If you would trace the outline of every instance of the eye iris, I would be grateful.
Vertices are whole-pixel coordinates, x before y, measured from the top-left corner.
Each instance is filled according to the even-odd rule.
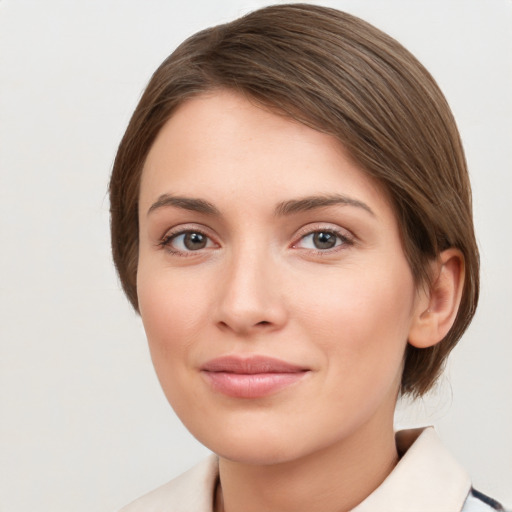
[[[183,241],[185,247],[189,250],[197,250],[201,249],[205,247],[207,243],[207,237],[200,233],[195,232],[193,233],[189,233],[185,234]]]
[[[317,249],[329,249],[335,247],[337,238],[335,234],[327,232],[318,232],[313,235],[313,243]]]

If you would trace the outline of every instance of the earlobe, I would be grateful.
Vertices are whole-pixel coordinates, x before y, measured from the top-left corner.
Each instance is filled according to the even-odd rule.
[[[464,257],[458,249],[451,248],[442,252],[439,257],[433,265],[433,273],[434,277],[431,288],[419,291],[417,299],[416,309],[409,334],[409,343],[417,348],[425,348],[436,345],[447,335],[455,320],[460,303],[464,284]]]

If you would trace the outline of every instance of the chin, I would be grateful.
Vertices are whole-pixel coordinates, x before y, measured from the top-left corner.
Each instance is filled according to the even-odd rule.
[[[221,422],[214,424],[206,421],[196,428],[197,425],[186,425],[194,436],[204,445],[221,458],[242,464],[265,466],[290,463],[323,451],[330,446],[337,445],[348,433],[339,428],[330,428],[331,432],[321,429],[310,428],[305,422],[291,421],[287,418],[269,418],[267,414],[250,415],[244,414],[237,418],[231,418],[223,417]]]
[[[219,443],[215,446],[210,447],[219,457],[242,464],[263,466],[281,464],[302,458],[306,454],[302,453],[301,447],[295,446],[291,447],[282,442],[277,440],[240,438],[233,442]]]
[[[271,421],[263,419],[260,414],[252,415],[243,414],[236,418],[229,418],[225,416],[218,422],[205,420],[199,425],[184,421],[185,425],[196,439],[213,452],[222,458],[236,462],[253,465],[270,465],[288,462],[301,457],[307,449],[303,446],[304,432],[277,421]]]

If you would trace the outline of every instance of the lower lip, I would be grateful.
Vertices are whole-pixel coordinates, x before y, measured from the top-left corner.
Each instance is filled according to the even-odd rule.
[[[231,397],[242,398],[258,398],[267,396],[278,392],[298,382],[306,375],[307,371],[284,373],[269,373],[243,374],[223,372],[215,372],[203,371],[202,373],[214,390]]]

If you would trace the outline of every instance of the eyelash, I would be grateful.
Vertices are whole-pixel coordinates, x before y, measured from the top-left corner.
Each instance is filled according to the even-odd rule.
[[[303,249],[309,251],[313,251],[315,255],[325,256],[344,249],[348,246],[354,245],[354,239],[338,230],[331,227],[327,228],[320,227],[313,229],[308,229],[299,235],[297,241],[293,243],[291,247],[295,249]],[[212,238],[204,231],[197,228],[191,229],[179,229],[173,232],[166,233],[163,238],[159,241],[157,245],[163,248],[171,254],[184,257],[194,256],[194,253],[200,253],[203,249],[183,251],[173,249],[171,243],[180,236],[190,234],[198,234],[204,236],[207,240],[212,241]],[[320,233],[334,235],[337,239],[335,247],[322,249],[309,249],[296,246],[307,237]]]
[[[306,239],[306,237],[313,236],[316,234],[322,233],[336,236],[336,244],[333,248],[319,249],[311,249],[305,248],[304,250],[312,251],[315,255],[326,256],[338,251],[354,245],[355,241],[353,237],[349,235],[345,232],[332,227],[325,227],[319,226],[312,229],[308,228],[303,232],[299,234],[297,241],[292,244],[292,247],[300,250],[302,248],[296,246],[302,241]]]
[[[198,234],[204,236],[207,240],[212,241],[211,237],[204,231],[200,229],[196,228],[188,229],[179,229],[173,232],[172,231],[165,234],[163,238],[159,241],[157,245],[161,247],[171,254],[184,257],[188,257],[193,256],[196,252],[198,253],[202,250],[192,251],[194,250],[185,251],[181,251],[173,248],[171,244],[173,240],[177,239],[180,236],[190,234]]]

